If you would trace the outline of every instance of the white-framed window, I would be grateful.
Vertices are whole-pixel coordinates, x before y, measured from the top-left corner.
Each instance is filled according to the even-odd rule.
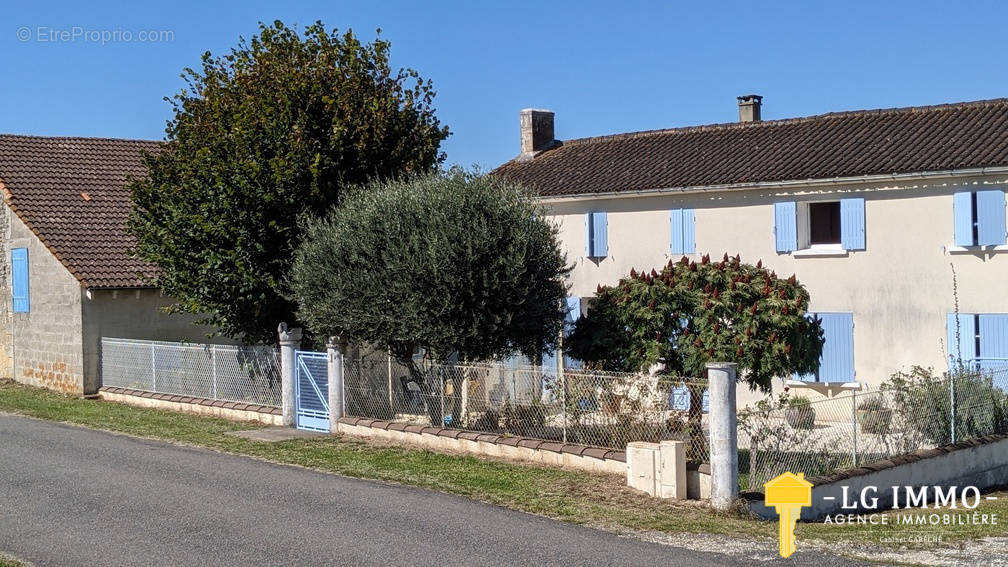
[[[814,253],[845,253],[850,250],[865,250],[865,206],[863,198],[847,198],[833,201],[788,201],[775,203],[775,221],[774,230],[776,251],[780,253],[793,253],[800,256],[803,252]]]
[[[1006,216],[1004,191],[999,188],[989,190],[956,192],[953,196],[954,238],[955,245],[964,248],[982,246],[1001,246],[1006,244]]]

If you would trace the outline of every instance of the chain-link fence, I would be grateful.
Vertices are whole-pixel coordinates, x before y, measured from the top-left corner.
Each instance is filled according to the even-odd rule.
[[[965,365],[961,370],[936,376],[931,370],[917,367],[907,372],[896,373],[876,391],[854,392],[812,402],[797,389],[773,399],[763,400],[739,412],[740,471],[748,474],[748,487],[754,488],[785,471],[813,476],[828,474],[840,469],[864,465],[898,455],[990,434],[1008,432],[1008,367]]]
[[[346,414],[351,416],[436,425],[602,447],[623,449],[629,441],[690,440],[688,454],[691,460],[705,461],[708,455],[706,387],[701,384],[689,384],[672,377],[569,369],[559,375],[555,367],[518,365],[501,362],[473,364],[421,363],[414,373],[391,357],[371,356],[347,360],[345,374]]]
[[[281,407],[281,373],[279,356],[276,348],[264,346],[245,346],[194,344],[109,338],[103,338],[101,354],[101,377],[103,386],[110,386],[212,399],[251,403],[277,407]]]

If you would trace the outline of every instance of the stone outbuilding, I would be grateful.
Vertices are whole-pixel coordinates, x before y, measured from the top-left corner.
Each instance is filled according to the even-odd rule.
[[[161,309],[173,302],[155,287],[156,267],[129,255],[135,241],[124,229],[132,203],[125,183],[146,174],[143,152],[157,152],[160,142],[134,140],[0,135],[0,187],[5,203],[0,217],[3,239],[2,290],[5,299],[0,302],[0,376],[9,376],[20,382],[76,394],[91,394],[100,387],[99,367],[101,337],[204,342],[208,329],[194,325],[192,316],[166,314]]]

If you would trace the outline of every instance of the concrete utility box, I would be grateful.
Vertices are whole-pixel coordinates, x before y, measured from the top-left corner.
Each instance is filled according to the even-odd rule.
[[[656,496],[657,464],[659,460],[659,448],[657,444],[644,442],[630,442],[626,448],[627,472],[627,483],[629,487],[645,492],[651,496]]]
[[[660,498],[687,499],[687,478],[685,451],[685,443],[680,441],[664,441],[659,444],[646,442],[633,442],[628,444],[626,449],[627,471],[627,483],[630,487]]]
[[[687,499],[687,485],[685,443],[681,441],[662,441],[659,446],[658,489],[658,496],[662,498]]]

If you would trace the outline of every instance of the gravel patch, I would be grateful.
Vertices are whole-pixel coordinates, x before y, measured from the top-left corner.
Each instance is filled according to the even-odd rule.
[[[927,549],[882,547],[856,543],[825,542],[818,540],[799,540],[798,545],[799,549],[789,560],[790,564],[823,566],[873,563],[886,564],[952,566],[964,565],[994,567],[1008,567],[1008,537],[991,537],[940,545]],[[620,535],[700,552],[713,552],[736,558],[744,558],[753,562],[771,564],[780,562],[778,542],[770,538],[751,538],[706,534],[622,531]]]

